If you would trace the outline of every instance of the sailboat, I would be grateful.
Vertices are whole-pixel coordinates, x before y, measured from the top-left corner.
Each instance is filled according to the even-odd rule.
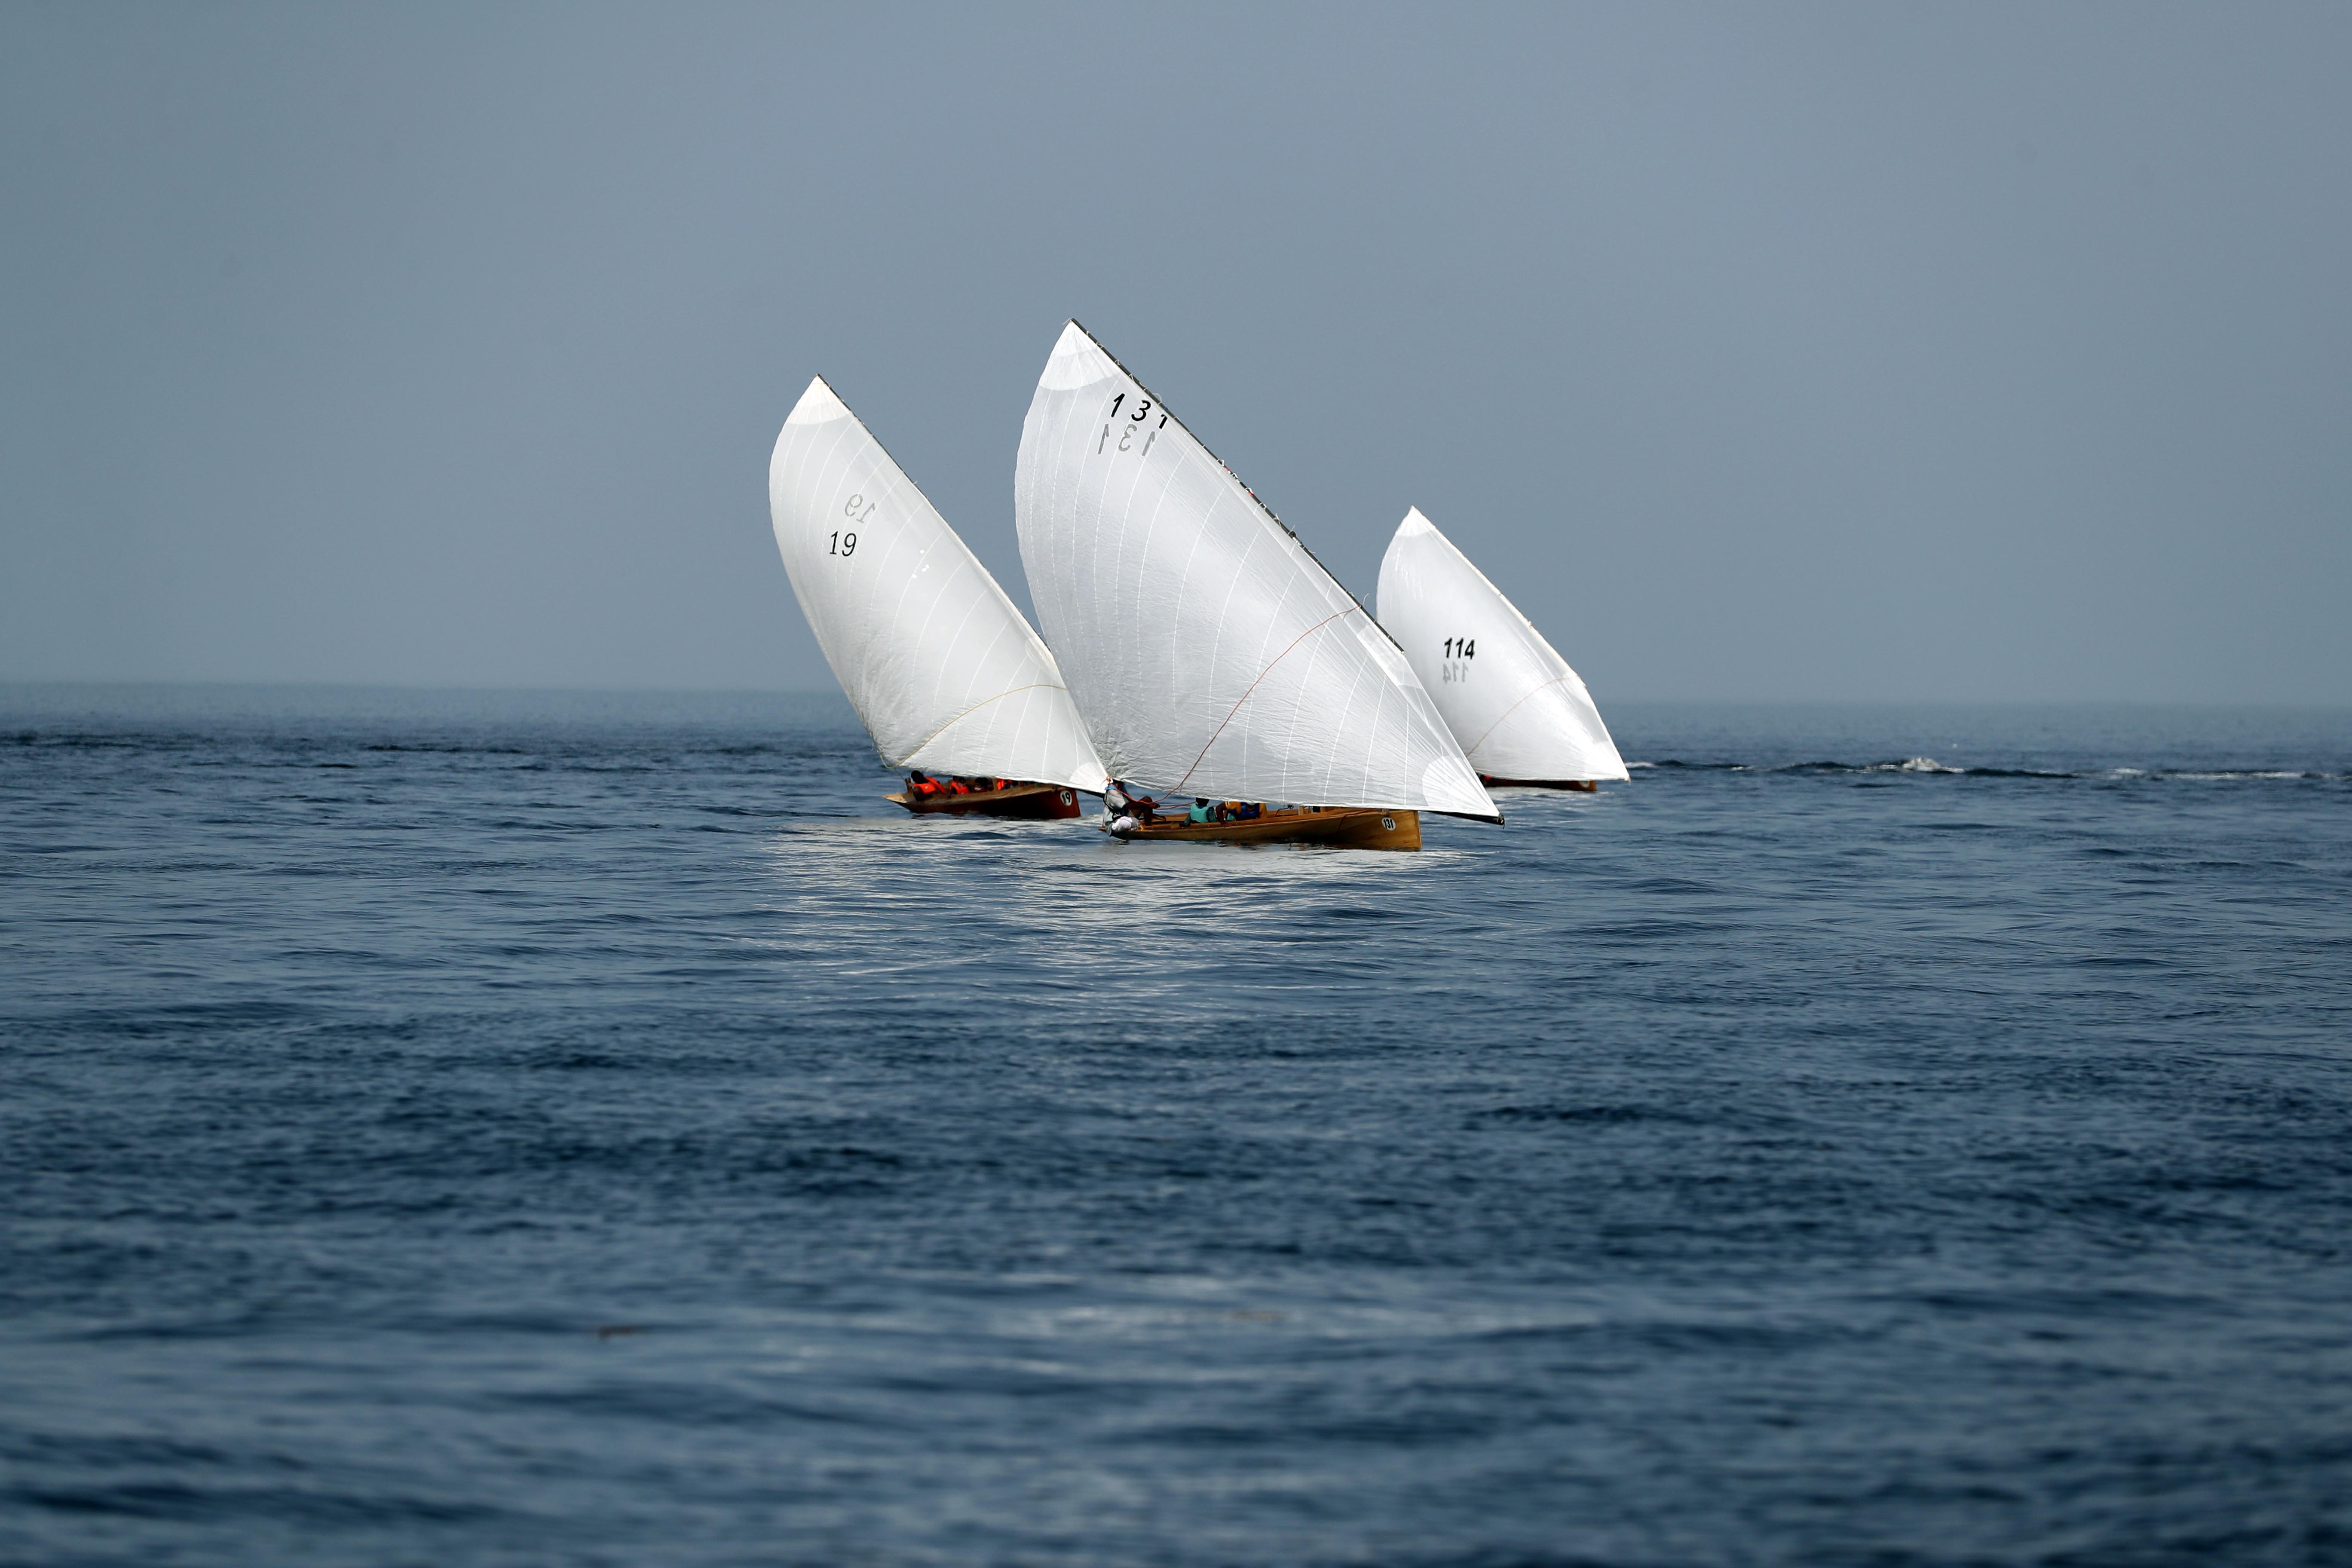
[[[885,797],[912,812],[1067,817],[1079,816],[1078,791],[1101,792],[1107,778],[1051,652],[973,553],[822,377],[814,378],[783,425],[771,459],[771,504],[775,538],[796,598],[843,689],[886,763],[916,770],[907,791]],[[952,776],[961,788],[925,791],[924,772]]]
[[[1071,695],[1108,773],[1139,788],[1225,802],[1242,820],[1135,823],[1118,833],[1137,838],[1331,843],[1367,847],[1418,849],[1422,809],[1499,823],[1501,817],[1400,648],[1288,529],[1150,392],[1074,320],[1056,342],[1025,417],[1016,466],[1015,506],[1022,556],[1042,629],[1066,663]]]
[[[1592,790],[1597,780],[1624,780],[1630,775],[1582,680],[1523,614],[1415,507],[1402,521],[1383,558],[1376,595],[1380,623],[1394,636],[1483,783],[1491,787],[1525,786]]]

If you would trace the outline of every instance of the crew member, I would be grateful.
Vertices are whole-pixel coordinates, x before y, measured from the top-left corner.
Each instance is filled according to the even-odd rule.
[[[1131,830],[1116,828],[1117,820],[1124,818],[1138,826],[1150,824],[1154,818],[1157,804],[1152,798],[1137,794],[1130,786],[1117,779],[1107,780],[1104,795],[1107,817],[1112,820],[1117,831]]]

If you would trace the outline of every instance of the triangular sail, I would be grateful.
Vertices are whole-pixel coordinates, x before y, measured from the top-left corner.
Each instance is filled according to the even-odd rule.
[[[1380,621],[1395,637],[1473,765],[1487,778],[1550,782],[1627,779],[1626,768],[1581,679],[1502,593],[1415,508],[1402,521],[1382,561],[1377,599]]]
[[[981,563],[830,387],[814,378],[782,427],[771,461],[771,500],[774,534],[797,599],[838,679],[887,763],[950,773],[1051,783],[1099,792],[1106,779],[1052,654]]]
[[[1402,807],[1500,818],[1403,656],[1366,611],[1186,428],[1073,321],[1055,348],[1025,418],[1016,469],[1016,514],[1023,557],[1041,625],[1067,661],[1072,693],[1104,763],[1115,776],[1179,794],[1311,805]]]

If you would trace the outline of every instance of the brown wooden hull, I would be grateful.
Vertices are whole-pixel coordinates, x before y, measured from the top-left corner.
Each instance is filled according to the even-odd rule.
[[[1481,783],[1488,788],[1506,787],[1549,789],[1589,793],[1597,793],[1597,782],[1589,780],[1531,780],[1491,777],[1481,773]]]
[[[901,791],[884,797],[917,815],[974,815],[1030,819],[1073,818],[1082,815],[1077,792],[1065,786],[1038,783],[1020,783],[997,791],[960,795],[950,794],[910,797]]]
[[[1272,813],[1253,820],[1200,824],[1179,821],[1160,821],[1117,837],[1137,842],[1218,842],[1249,844],[1290,843],[1382,850],[1419,850],[1422,847],[1418,812],[1379,808],[1333,807]]]

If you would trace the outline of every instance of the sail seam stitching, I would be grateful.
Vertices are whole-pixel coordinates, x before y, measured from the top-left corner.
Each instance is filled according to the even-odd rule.
[[[1040,682],[1008,689],[987,698],[959,713],[941,725],[908,752],[906,755],[911,758],[950,729],[980,708],[1011,696],[1031,689],[1067,689],[1051,683]]]
[[[1210,737],[1185,774],[1170,788],[1180,793],[1191,778],[1208,751],[1268,673],[1303,641],[1316,631],[1355,610],[1361,611],[1361,605],[1351,602],[1350,605],[1335,613],[1305,630],[1273,660],[1265,665]]]
[[[1528,691],[1494,721],[1465,752],[1465,757],[1481,744],[1524,703],[1551,686],[1562,684],[1569,677],[1559,676],[1545,682]]]

